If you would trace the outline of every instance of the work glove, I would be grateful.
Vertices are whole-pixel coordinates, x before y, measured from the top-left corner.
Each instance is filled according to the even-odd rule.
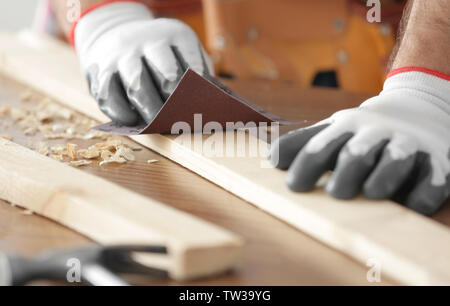
[[[131,126],[143,121],[150,123],[154,118],[176,87],[187,68],[191,68],[201,75],[208,76],[213,74],[212,64],[193,30],[179,20],[162,18],[155,19],[145,5],[135,2],[116,2],[108,3],[85,13],[75,26],[73,33],[74,45],[80,61],[82,70],[87,77],[91,94],[98,102],[100,109],[115,122],[124,125]]]
[[[297,192],[304,192],[312,190],[321,176],[331,169],[333,172],[326,185],[326,190],[331,196],[341,199],[351,199],[362,191],[369,199],[393,199],[418,212],[428,215],[433,214],[443,204],[450,194],[450,76],[436,72],[418,68],[404,68],[393,72],[385,82],[383,91],[377,96],[366,101],[360,107],[339,111],[328,118],[312,126],[290,132],[275,141],[271,147],[270,156],[273,164],[280,169],[288,169],[286,181],[290,189]]]

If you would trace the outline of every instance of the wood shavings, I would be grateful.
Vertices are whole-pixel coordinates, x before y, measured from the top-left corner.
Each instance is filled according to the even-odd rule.
[[[50,148],[50,149],[53,154],[62,155],[68,155],[67,146],[61,145],[57,145]]]
[[[36,131],[37,131],[36,128],[32,127],[30,127],[24,130],[24,134],[27,136],[35,135]]]
[[[5,140],[12,141],[13,137],[12,136],[7,134],[2,134],[4,135],[0,135],[0,138],[7,139]]]
[[[134,146],[130,144],[124,144],[124,146],[132,150],[133,151],[142,151],[143,148],[142,147]]]
[[[11,108],[10,110],[10,114],[11,118],[12,118],[17,121],[24,119],[28,115],[28,111],[24,109],[18,108]]]
[[[122,164],[127,162],[128,161],[124,158],[116,156],[118,155],[113,155],[111,158],[107,159],[105,159],[99,163],[99,166],[104,166],[102,165],[113,163],[117,163]]]
[[[76,161],[71,161],[70,160],[69,165],[75,167],[79,167],[88,165],[92,164],[92,161],[86,160],[80,160]]]
[[[86,149],[79,149],[81,150],[77,150],[79,151],[77,152],[79,156],[83,157],[84,158],[88,158],[86,157],[88,154],[88,150]]]
[[[122,164],[127,162],[137,160],[132,152],[142,150],[142,147],[126,144],[120,139],[112,138],[110,134],[94,130],[89,129],[98,123],[75,112],[63,106],[56,104],[49,98],[44,98],[37,104],[28,104],[26,108],[16,107],[12,108],[3,104],[0,108],[0,116],[8,116],[14,119],[14,123],[17,127],[21,128],[25,135],[34,135],[38,133],[42,134],[46,140],[36,144],[30,144],[36,152],[60,162],[65,162],[70,165],[75,167],[79,167],[92,164],[97,159],[100,166],[112,163]],[[72,140],[76,139],[85,140],[101,139],[102,141],[90,146],[87,149],[78,147],[78,145],[71,143],[49,146],[48,140],[63,139]],[[24,93],[21,100],[36,100],[36,94],[30,91]]]
[[[79,145],[68,143],[67,146],[67,154],[69,158],[73,160],[77,159],[78,153],[77,154],[78,146]]]
[[[68,139],[66,140],[76,139],[85,140],[98,139],[107,140],[110,134],[98,131],[91,131],[90,128],[98,123],[93,120],[87,118],[67,108],[55,103],[50,99],[44,97],[39,104],[33,108],[22,108],[18,107],[12,108],[6,105],[0,106],[0,117],[9,115],[24,132],[28,136],[33,135],[38,132],[42,133],[46,139],[50,140],[57,139]]]
[[[0,118],[4,117],[9,115],[10,109],[11,108],[7,105],[1,105],[0,108]]]
[[[54,103],[49,97],[45,97],[40,101],[39,106],[39,108],[42,109],[53,103]]]
[[[148,159],[147,164],[152,164],[160,162],[159,161],[154,159],[153,160],[149,160]]]
[[[117,139],[109,139],[104,143],[100,143],[95,146],[102,151],[100,154],[103,160],[98,164],[101,166],[111,163],[118,163],[122,164],[128,161],[134,161],[135,157],[132,153],[133,151],[129,148],[125,146],[121,140]]]
[[[103,150],[102,152],[101,150],[100,158],[101,156],[102,160],[107,160],[112,158],[113,154],[113,153],[107,150]]]
[[[76,135],[75,130],[76,129],[72,126],[73,127],[68,127],[66,130],[66,134],[71,136],[75,136]],[[78,136],[77,134],[77,138],[83,138],[84,140],[84,136]]]
[[[107,151],[111,153],[111,154],[115,152],[117,147],[121,145],[122,141],[110,140],[106,141],[108,142],[100,142],[95,144],[91,146],[86,150],[83,150],[79,151],[80,155],[85,158],[90,159],[101,157],[102,153],[103,152]]]
[[[64,159],[63,155],[61,154],[51,154],[49,157],[54,160],[59,161],[63,161]]]
[[[28,90],[23,93],[22,93],[20,97],[21,101],[26,102],[28,102],[32,100],[33,98],[33,92],[30,90]]]
[[[37,127],[40,132],[44,135],[52,133],[51,132],[51,127],[47,125],[40,125]]]
[[[133,152],[131,149],[124,146],[121,146],[117,147],[115,155],[122,157],[129,161],[133,161],[135,160],[135,156],[131,153]]]
[[[38,153],[43,155],[46,156],[50,153],[50,149],[48,143],[44,142],[39,142],[35,147],[35,149]]]
[[[133,155],[133,150],[127,146],[123,144],[123,140],[110,138],[106,141],[97,143],[91,146],[87,149],[78,150],[78,155],[85,159],[94,159],[101,158],[99,165],[101,166],[112,163],[118,163],[122,164],[128,161],[133,161],[137,158]]]
[[[115,152],[117,149],[119,147],[123,145],[123,142],[119,139],[108,139],[107,141],[102,143],[98,143],[95,145],[98,149],[103,150],[107,150]]]
[[[25,129],[33,128],[37,130],[40,124],[40,122],[31,114],[29,114],[27,115],[21,119],[18,119],[18,123],[17,123],[20,128]]]
[[[55,124],[51,126],[51,131],[54,133],[62,133],[66,132],[66,127],[62,124]]]
[[[44,99],[39,105],[38,109],[36,112],[36,116],[41,122],[49,120],[60,119],[69,120],[73,117],[73,112],[69,109],[52,102],[50,99]]]
[[[97,148],[98,147],[92,146],[87,149],[79,150],[78,153],[81,157],[88,159],[94,159],[100,157],[101,152],[102,151]]]

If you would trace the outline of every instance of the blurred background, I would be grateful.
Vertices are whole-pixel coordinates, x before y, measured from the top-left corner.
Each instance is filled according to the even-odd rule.
[[[156,15],[181,19],[194,29],[214,60],[216,72],[220,77],[264,80],[285,83],[304,88],[315,86],[339,89],[347,91],[376,94],[380,91],[384,82],[391,52],[394,46],[398,26],[406,0],[381,0],[382,5],[378,7],[381,22],[369,22],[367,15],[371,8],[366,5],[367,0],[322,0],[318,1],[302,0],[196,0],[184,1],[191,6],[183,8],[178,5],[179,1],[156,1],[165,5],[150,7]],[[64,39],[52,15],[50,6],[45,4],[47,0],[20,0],[8,1],[2,0],[0,4],[0,30],[16,31],[23,28],[34,26],[35,30],[48,33]]]
[[[14,31],[32,25],[33,20],[38,0],[20,0],[6,1],[2,0],[4,1],[0,1],[0,29]]]

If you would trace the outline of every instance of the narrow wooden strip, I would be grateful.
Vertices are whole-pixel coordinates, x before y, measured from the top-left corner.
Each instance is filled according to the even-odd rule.
[[[73,229],[100,243],[113,244],[166,245],[169,249],[169,272],[175,279],[187,279],[219,273],[235,266],[239,260],[242,241],[235,235],[218,227],[195,218],[189,215],[137,194],[105,180],[65,165],[0,137],[0,198],[52,219]]]
[[[447,242],[450,238],[450,232],[448,228],[391,202],[373,202],[362,198],[352,201],[341,202],[328,197],[321,191],[305,194],[292,193],[284,186],[284,173],[275,169],[265,169],[260,167],[263,158],[226,158],[208,157],[197,152],[179,138],[175,140],[174,136],[146,135],[132,138],[133,139],[199,174],[218,185],[329,245],[359,260],[364,264],[374,262],[379,264],[383,272],[399,281],[408,284],[450,284],[450,246]],[[3,55],[0,70],[12,77],[49,95],[64,104],[69,106],[102,122],[108,119],[96,108],[96,104],[86,90],[83,79],[78,70],[76,57],[69,48],[48,38],[25,31],[19,38],[6,34],[0,34],[0,51]]]

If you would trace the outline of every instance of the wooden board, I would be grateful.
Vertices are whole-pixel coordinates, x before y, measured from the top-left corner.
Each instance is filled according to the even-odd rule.
[[[238,265],[242,244],[242,240],[230,232],[127,190],[109,182],[53,160],[12,142],[0,138],[0,198],[52,219],[73,229],[96,241],[104,244],[149,245],[166,245],[169,253],[166,259],[156,256],[144,255],[141,259],[145,264],[168,271],[173,278],[181,280],[207,276],[226,271]]]
[[[126,137],[113,136],[134,148],[135,160],[124,164],[111,164],[100,166],[96,162],[78,169],[84,172],[97,176],[169,206],[217,225],[239,235],[245,240],[242,262],[238,269],[213,277],[191,280],[187,284],[200,286],[221,285],[249,285],[253,286],[270,285],[389,285],[397,284],[382,272],[380,283],[368,283],[366,275],[369,268],[346,255],[331,248],[301,231],[259,209],[191,171]],[[19,207],[13,207],[5,201],[0,200],[0,251],[28,256],[34,256],[50,249],[59,248],[77,248],[89,242],[88,238],[51,220],[36,214],[28,215]],[[43,141],[51,146],[66,145],[74,142],[81,150],[96,143],[100,140],[62,139],[49,140],[41,133],[25,134],[23,128],[9,116],[0,118],[0,135],[10,135],[14,142],[31,149],[36,148],[36,144]],[[42,94],[5,76],[0,73],[0,102],[14,108],[34,110],[44,97]],[[289,91],[289,99],[278,99],[283,102],[276,105],[278,109],[291,100],[295,102],[298,97],[307,98],[308,102],[319,105],[324,92],[342,105],[356,105],[366,96],[343,94],[339,91],[298,89]],[[270,102],[272,97],[289,90],[279,90],[277,85],[270,81],[266,82],[237,80],[229,80],[228,85],[232,88],[238,88],[240,93],[250,100],[265,98]],[[127,281],[135,285],[183,285],[187,283],[175,280],[150,277],[127,277]],[[327,104],[322,108],[311,108],[310,111],[325,112],[333,112],[333,105]],[[32,92],[31,98],[24,100],[24,92]],[[158,162],[148,165],[147,160],[158,160]],[[322,113],[311,113],[317,117],[327,115]],[[295,109],[299,114],[303,114],[302,107]],[[57,120],[63,125],[67,120]]]
[[[343,202],[329,198],[321,191],[305,194],[296,194],[289,191],[284,184],[284,173],[274,169],[264,169],[259,166],[264,158],[211,158],[194,151],[184,143],[176,142],[173,137],[153,135],[134,137],[136,141],[177,162],[273,215],[300,229],[327,244],[359,260],[364,264],[373,259],[380,263],[383,271],[398,281],[409,284],[450,284],[450,270],[448,260],[450,253],[450,247],[446,243],[450,237],[450,232],[447,227],[390,202],[373,202],[361,198],[353,201]],[[108,120],[97,108],[95,103],[89,95],[83,80],[78,71],[76,57],[66,45],[25,31],[18,37],[6,34],[0,35],[1,70],[10,76],[51,96],[64,104],[72,107],[102,122]]]

